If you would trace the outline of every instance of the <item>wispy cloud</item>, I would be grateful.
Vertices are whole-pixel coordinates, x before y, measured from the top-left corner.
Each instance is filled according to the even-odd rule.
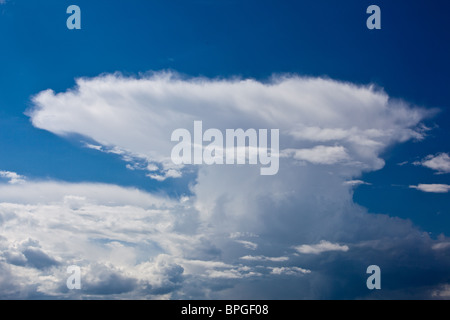
[[[344,185],[351,186],[367,185],[371,185],[372,184],[361,180],[348,180],[350,181],[346,181],[345,180]]]
[[[169,178],[177,178],[181,177],[181,172],[175,169],[164,170],[160,174],[160,168],[153,163],[149,162],[148,158],[144,155],[138,155],[126,150],[121,149],[116,146],[110,147],[88,143],[84,143],[84,147],[94,150],[109,154],[113,154],[119,156],[122,160],[126,162],[126,168],[133,171],[138,170],[152,172],[145,175],[152,179],[159,181],[163,181]]]
[[[235,240],[236,242],[241,244],[246,248],[252,250],[256,250],[258,248],[258,244],[250,241],[242,240]]]

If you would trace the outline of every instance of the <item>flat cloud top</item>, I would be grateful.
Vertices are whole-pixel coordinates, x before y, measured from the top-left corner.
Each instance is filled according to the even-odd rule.
[[[230,129],[244,128],[266,129],[281,129],[281,148],[289,149],[294,159],[306,161],[313,164],[333,164],[341,162],[369,170],[381,168],[385,162],[377,156],[384,148],[394,143],[424,137],[424,128],[419,125],[424,118],[432,114],[430,110],[417,108],[400,101],[393,101],[383,92],[372,86],[360,86],[328,79],[291,76],[274,76],[267,83],[251,79],[229,79],[183,78],[173,73],[159,73],[140,78],[127,78],[119,74],[105,75],[89,79],[78,79],[76,88],[58,94],[50,90],[43,91],[33,98],[33,107],[27,112],[34,126],[61,135],[74,133],[85,136],[103,146],[130,155],[129,160],[135,157],[162,164],[166,172],[171,169],[170,177],[182,176],[173,170],[179,170],[170,162],[170,152],[174,144],[170,140],[172,131],[179,128],[192,129],[194,120],[202,120],[205,128]],[[156,178],[165,176],[152,174]],[[326,153],[325,159],[319,156]]]

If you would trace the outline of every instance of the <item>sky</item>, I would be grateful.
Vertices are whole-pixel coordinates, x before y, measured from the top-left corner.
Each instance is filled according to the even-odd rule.
[[[80,0],[2,0],[0,8],[0,299],[450,299],[450,148],[450,82],[450,49],[448,19],[450,4],[441,1],[327,0],[312,1],[220,0],[160,1]],[[176,165],[171,159],[171,133],[180,127],[193,132],[195,120],[203,122],[204,129],[279,129],[279,171],[273,176],[260,175],[260,165]],[[381,8],[381,30],[366,28],[368,6],[375,4]],[[381,267],[381,290],[369,290],[366,285],[368,266]],[[81,268],[81,290],[67,288],[67,268],[73,264]],[[81,10],[81,29],[67,29],[68,6],[77,5]]]

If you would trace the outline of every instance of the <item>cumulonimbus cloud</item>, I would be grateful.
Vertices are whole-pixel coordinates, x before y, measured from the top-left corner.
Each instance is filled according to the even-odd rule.
[[[391,279],[400,279],[407,269],[411,279],[424,279],[429,272],[435,276],[427,282],[408,283],[417,290],[417,297],[428,297],[448,279],[448,272],[435,272],[450,264],[445,249],[433,250],[440,243],[448,243],[447,239],[434,240],[407,221],[380,214],[371,214],[353,202],[353,187],[363,171],[378,170],[385,164],[380,154],[388,147],[412,139],[424,139],[427,129],[421,122],[434,112],[391,98],[380,89],[327,79],[292,76],[274,76],[271,80],[185,78],[172,73],[157,73],[140,78],[128,78],[117,74],[77,80],[77,86],[65,92],[42,91],[33,98],[33,107],[27,112],[34,126],[62,136],[73,134],[81,135],[89,147],[105,152],[119,154],[131,170],[145,170],[157,180],[181,175],[184,168],[175,166],[170,162],[171,134],[177,128],[191,129],[195,120],[202,120],[205,128],[230,129],[280,129],[280,170],[276,176],[260,176],[257,168],[250,166],[200,166],[187,201],[183,202],[117,186],[95,185],[78,185],[50,182],[33,185],[33,181],[18,185],[5,184],[0,187],[1,220],[10,226],[2,243],[17,263],[27,263],[18,244],[29,234],[40,243],[42,252],[55,261],[67,260],[71,263],[78,259],[93,273],[89,295],[110,290],[101,273],[118,280],[121,297],[138,296],[217,298],[299,298],[366,297],[368,290],[340,291],[341,287],[365,288],[355,270],[365,270],[361,266],[378,263],[391,271]],[[394,283],[382,295],[392,297],[402,291],[402,280]],[[5,275],[22,267],[5,262],[0,268]],[[20,227],[40,224],[46,231]],[[74,245],[59,247],[55,239]],[[32,269],[43,277],[46,271]],[[101,258],[101,267],[93,263]],[[410,265],[421,266],[411,271]],[[107,263],[114,265],[104,271]]]

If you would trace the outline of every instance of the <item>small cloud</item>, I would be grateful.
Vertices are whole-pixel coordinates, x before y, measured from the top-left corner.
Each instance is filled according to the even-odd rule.
[[[256,234],[248,232],[234,232],[229,235],[230,239],[236,239],[246,237],[252,238],[256,238],[260,237]]]
[[[178,178],[182,177],[182,175],[180,171],[174,169],[170,169],[161,174],[147,174],[147,177],[159,181],[164,181],[168,178]]]
[[[150,163],[148,164],[146,169],[151,172],[154,171],[155,171],[159,170],[158,166],[157,166],[154,164]]]
[[[399,166],[403,166],[408,164],[410,162],[406,161],[404,161],[396,164]]]
[[[252,250],[256,250],[258,247],[259,246],[255,243],[250,241],[240,240],[236,240],[236,242],[241,244],[246,248]]]
[[[448,248],[450,248],[450,242],[439,242],[441,243],[434,244],[432,247],[433,250],[444,250]]]
[[[285,275],[296,276],[304,274],[308,274],[311,273],[311,270],[301,268],[297,267],[274,267],[276,268],[271,268],[271,274],[278,275]]]
[[[240,267],[242,268],[237,268],[226,270],[209,270],[207,275],[211,278],[234,279],[240,279],[252,277],[258,277],[262,275],[261,273],[253,271],[250,269],[246,267]]]
[[[99,151],[103,151],[103,150],[102,146],[98,145],[91,144],[87,143],[84,143],[84,147],[95,150]]]
[[[423,192],[430,193],[448,193],[450,189],[450,185],[442,184],[420,184],[416,186],[414,185],[410,185],[409,188],[416,189]]]
[[[433,298],[444,299],[449,299],[450,297],[450,285],[446,284],[445,284],[441,286],[440,287],[440,288],[432,292],[432,296]]]
[[[352,186],[367,185],[371,185],[373,184],[360,180],[351,180],[350,181],[346,181],[345,180],[344,185]]]
[[[180,203],[185,203],[189,201],[191,199],[187,196],[182,196],[180,199]]]
[[[133,166],[129,164],[127,164],[126,167],[127,169],[133,171],[137,169]]]
[[[431,169],[437,171],[438,174],[441,174],[450,173],[450,157],[448,153],[439,153],[441,154],[433,155],[429,155],[426,157],[421,161],[414,162],[414,165],[420,165]]]
[[[288,261],[289,259],[289,257],[275,257],[257,256],[252,256],[248,255],[240,258],[240,259],[250,261],[264,261],[277,262],[281,262]]]
[[[347,252],[349,249],[349,247],[345,245],[341,245],[322,240],[320,243],[313,245],[302,245],[294,247],[294,249],[303,254],[319,254],[325,252],[334,251],[338,251]]]
[[[8,183],[13,184],[25,183],[25,177],[14,172],[6,171],[0,171],[0,178],[2,178],[9,179]]]

